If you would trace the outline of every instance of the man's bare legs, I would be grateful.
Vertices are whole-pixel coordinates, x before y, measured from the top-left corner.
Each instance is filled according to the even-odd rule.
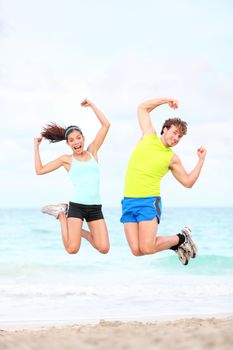
[[[154,220],[148,221],[144,221],[137,223],[125,223],[124,227],[127,240],[132,252],[135,256],[139,256],[143,255],[152,254],[171,248],[173,246],[178,244],[179,240],[178,235],[170,236],[166,236],[162,237],[162,236],[157,237],[158,223],[157,218],[154,218]]]

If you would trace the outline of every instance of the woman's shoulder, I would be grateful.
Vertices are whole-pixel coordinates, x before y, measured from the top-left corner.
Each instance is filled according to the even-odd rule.
[[[73,159],[72,155],[69,155],[65,154],[59,157],[59,158],[62,163],[63,167],[68,171],[69,171],[72,163],[72,157]]]
[[[89,145],[87,149],[86,150],[86,151],[89,155],[92,159],[93,157],[98,163],[98,157],[97,152],[93,149],[92,145]]]
[[[64,154],[59,157],[62,162],[65,163],[71,163],[72,161],[72,154],[68,155],[66,154]]]

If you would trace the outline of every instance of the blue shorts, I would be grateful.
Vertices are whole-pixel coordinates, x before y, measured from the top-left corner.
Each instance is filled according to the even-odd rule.
[[[161,197],[157,196],[151,196],[153,197],[137,198],[133,198],[123,197],[125,198],[121,201],[122,207],[122,215],[120,220],[122,223],[133,222],[137,223],[143,221],[150,221],[157,217],[159,224],[162,210],[162,206]]]

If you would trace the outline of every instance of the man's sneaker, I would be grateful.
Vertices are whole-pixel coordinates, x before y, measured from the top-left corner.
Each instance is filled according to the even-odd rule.
[[[66,214],[68,209],[68,204],[62,203],[63,204],[53,205],[49,205],[45,206],[41,209],[42,213],[48,214],[54,216],[57,220],[61,212]]]
[[[183,247],[178,247],[177,251],[176,249],[175,252],[178,256],[179,259],[183,265],[187,265],[189,263],[190,257],[189,253],[182,248]]]
[[[187,227],[184,227],[181,231],[181,235],[182,233],[185,237],[185,241],[184,243],[180,245],[178,249],[181,248],[192,258],[195,258],[198,252],[198,249],[196,244],[195,243],[192,239],[192,234],[191,230]]]

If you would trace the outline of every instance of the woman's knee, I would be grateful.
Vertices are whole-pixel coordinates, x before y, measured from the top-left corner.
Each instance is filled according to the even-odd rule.
[[[99,252],[103,254],[107,254],[109,252],[110,248],[110,247],[107,243],[106,245],[102,245],[98,247],[97,248]]]
[[[131,247],[131,251],[134,256],[142,256],[143,254],[139,248],[137,247]]]
[[[80,248],[80,246],[70,245],[66,247],[66,251],[70,254],[77,254]]]

